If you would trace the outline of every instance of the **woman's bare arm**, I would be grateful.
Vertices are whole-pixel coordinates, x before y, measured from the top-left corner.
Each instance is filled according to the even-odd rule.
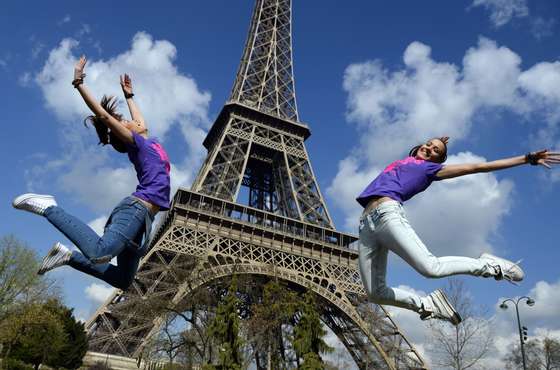
[[[133,137],[131,131],[125,127],[122,123],[109,114],[98,102],[84,85],[82,82],[74,85],[86,104],[95,116],[99,117],[104,124],[121,140],[128,143],[133,143]],[[84,73],[84,68],[87,61],[83,55],[76,64],[74,73],[75,81],[83,79]]]
[[[142,123],[147,131],[147,126],[143,116],[140,110],[132,97],[134,96],[133,92],[132,83],[129,74],[125,74],[120,76],[120,82],[131,116],[132,120],[137,121]]]
[[[468,164],[445,165],[436,175],[439,179],[447,179],[471,174],[496,171],[530,163],[528,156],[518,156],[487,162]],[[533,165],[541,165],[549,168],[553,165],[560,163],[560,153],[550,152],[547,150],[542,150],[540,151],[531,153],[534,159]]]

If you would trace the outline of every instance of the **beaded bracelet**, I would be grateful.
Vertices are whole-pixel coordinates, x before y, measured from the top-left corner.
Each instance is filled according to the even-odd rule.
[[[72,81],[72,86],[73,84],[74,88],[78,88],[79,85],[83,84],[84,81],[83,78],[77,78]]]
[[[76,88],[84,82],[84,77],[85,79],[86,75],[87,74],[83,73],[79,76],[81,77],[76,78],[72,81],[72,85]]]
[[[538,162],[539,158],[537,156],[535,152],[530,152],[525,155],[525,159],[529,164],[533,165],[537,165],[539,164]]]

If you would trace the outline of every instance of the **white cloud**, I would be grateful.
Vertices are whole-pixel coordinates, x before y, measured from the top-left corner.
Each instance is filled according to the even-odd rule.
[[[57,25],[60,26],[71,21],[71,16],[67,14],[68,15],[65,15],[62,19],[57,22]]]
[[[463,60],[463,79],[465,90],[461,91],[472,97],[470,111],[471,115],[477,108],[488,107],[518,109],[519,101],[517,87],[517,79],[520,73],[521,58],[515,53],[506,47],[502,46],[498,46],[495,42],[481,37],[477,47],[471,48],[467,51]]]
[[[130,49],[106,60],[89,60],[86,69],[86,85],[99,99],[103,93],[121,97],[119,74],[128,73],[132,77],[136,101],[145,117],[151,135],[159,137],[165,143],[169,131],[175,125],[182,134],[187,147],[186,158],[182,157],[177,161],[172,160],[172,185],[174,190],[181,185],[188,185],[205,154],[201,144],[209,123],[207,115],[210,94],[199,89],[194,79],[179,72],[175,64],[176,50],[174,45],[164,40],[154,40],[148,33],[140,32],[134,36]],[[43,93],[47,109],[55,113],[60,123],[64,150],[61,156],[52,160],[57,162],[58,175],[56,181],[60,187],[97,211],[107,212],[123,197],[133,191],[136,180],[132,166],[109,147],[103,148],[94,145],[96,135],[93,129],[86,130],[80,123],[90,113],[79,95],[69,84],[73,74],[73,68],[78,56],[75,52],[79,44],[76,40],[67,38],[51,51],[41,71],[36,75],[35,80]],[[29,172],[28,183],[37,183],[37,177],[45,174],[43,161],[40,167]],[[123,113],[127,110],[125,105],[120,105]]]
[[[32,79],[32,76],[30,72],[25,72],[19,77],[18,81],[19,85],[23,87],[28,87]]]
[[[560,61],[554,62],[541,62],[519,75],[518,80],[519,85],[529,94],[539,98],[547,99],[549,104],[558,104],[560,101],[560,93],[556,87],[557,87],[560,82]]]
[[[101,284],[93,283],[85,288],[86,297],[94,302],[93,303],[98,305],[104,303],[109,296],[113,293],[115,289],[111,287]]]
[[[535,305],[529,309],[528,305],[523,311],[523,316],[529,326],[536,328],[539,327],[555,330],[560,330],[559,310],[560,304],[560,280],[555,283],[551,283],[544,281],[540,281],[526,294],[535,300]]]
[[[490,12],[490,18],[494,26],[498,28],[508,23],[514,18],[523,18],[529,16],[529,9],[527,4],[527,0],[473,0],[472,7],[482,6]]]
[[[531,21],[531,31],[534,37],[538,40],[540,40],[546,37],[553,35],[553,30],[556,24],[556,20],[552,18],[546,19],[541,17],[537,17]]]
[[[104,232],[104,227],[108,219],[108,216],[104,215],[101,216],[89,222],[88,225],[90,227],[100,236],[102,236]]]

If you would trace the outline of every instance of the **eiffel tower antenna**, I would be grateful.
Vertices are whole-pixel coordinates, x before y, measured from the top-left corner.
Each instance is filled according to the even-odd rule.
[[[233,89],[230,98],[230,102],[236,102],[266,113],[285,119],[293,121],[299,121],[296,101],[292,59],[291,24],[291,8],[289,0],[276,2],[258,0],[256,6],[249,33]]]
[[[249,33],[231,96],[216,119],[203,144],[208,149],[208,154],[191,188],[178,190],[163,223],[153,237],[149,252],[142,260],[133,285],[126,291],[116,291],[97,311],[87,324],[90,340],[90,357],[112,355],[119,359],[138,358],[164,322],[165,315],[146,308],[145,302],[155,301],[178,307],[200,290],[210,285],[223,284],[234,274],[249,276],[256,285],[270,278],[283,280],[292,290],[312,290],[320,302],[319,309],[322,320],[338,336],[360,369],[426,369],[424,361],[383,307],[369,303],[359,275],[357,251],[349,246],[358,238],[336,230],[316,181],[304,142],[310,135],[309,127],[300,121],[297,110],[292,63],[291,28],[291,0],[256,0]]]

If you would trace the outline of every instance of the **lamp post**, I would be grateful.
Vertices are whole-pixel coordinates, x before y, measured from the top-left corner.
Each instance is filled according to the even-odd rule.
[[[523,296],[515,300],[510,298],[506,299],[500,304],[500,308],[505,310],[508,308],[507,301],[512,302],[515,306],[516,310],[518,327],[520,340],[520,346],[522,355],[523,369],[526,370],[526,363],[524,347],[524,341],[521,323],[520,320],[518,305],[520,301],[525,300],[527,305],[531,307],[536,303],[531,297]],[[526,330],[525,326],[522,328]]]

